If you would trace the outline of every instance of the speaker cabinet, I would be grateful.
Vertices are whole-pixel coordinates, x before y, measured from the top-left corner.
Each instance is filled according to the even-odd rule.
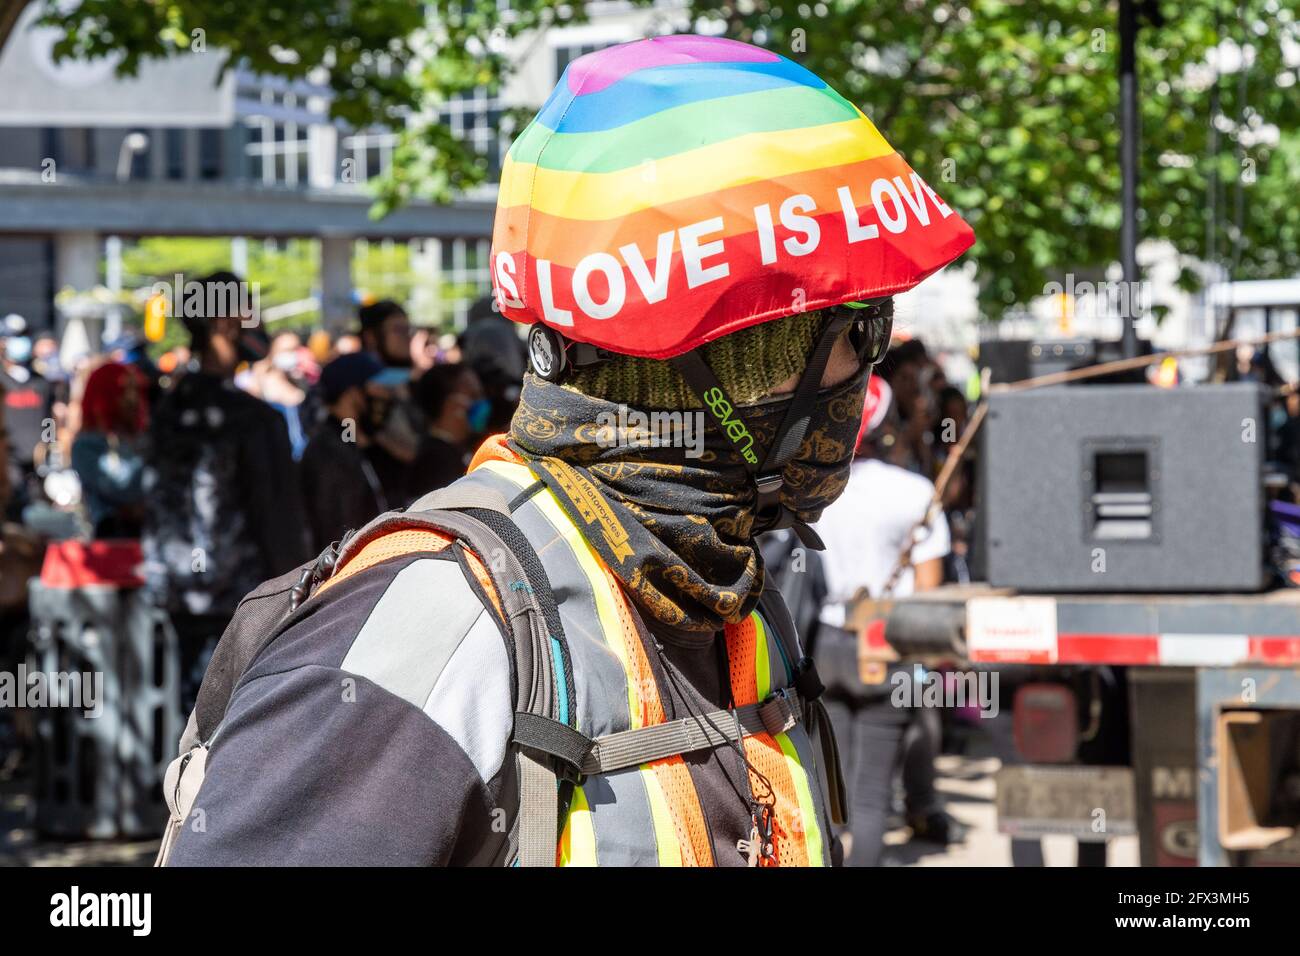
[[[1067,386],[991,395],[980,451],[980,518],[984,565],[989,584],[1028,591],[1109,592],[1252,591],[1265,587],[1263,465],[1267,440],[1262,390],[1252,382],[1171,389],[1140,385]]]

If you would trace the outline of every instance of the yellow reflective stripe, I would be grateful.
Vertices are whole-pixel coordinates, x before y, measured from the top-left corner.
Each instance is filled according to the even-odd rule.
[[[752,614],[755,625],[755,668],[756,700],[761,703],[769,696],[771,689],[769,650],[765,625],[760,615],[755,610]]]
[[[597,865],[595,837],[592,815],[582,787],[577,785],[574,790],[569,813],[560,841],[560,866],[582,866],[593,867]]]
[[[607,646],[618,659],[625,675],[631,673],[622,636],[621,620],[618,613],[616,600],[599,560],[549,488],[545,488],[531,499],[569,546],[591,587],[604,640]],[[537,480],[532,471],[522,464],[491,460],[479,465],[523,488],[528,487]],[[639,728],[641,724],[641,708],[634,681],[630,677],[627,682],[630,728]]]
[[[650,808],[660,867],[682,867],[681,849],[675,825],[664,794],[654,770],[648,765],[642,765],[639,771],[645,788]]]
[[[785,758],[798,799],[807,852],[810,866],[824,866],[825,862],[822,836],[818,820],[817,812],[807,774],[801,763],[796,749],[786,733],[779,733],[774,738],[780,747]]]

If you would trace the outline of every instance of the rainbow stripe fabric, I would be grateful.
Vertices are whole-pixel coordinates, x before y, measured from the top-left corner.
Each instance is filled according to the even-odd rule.
[[[820,307],[904,291],[958,257],[974,242],[974,233],[894,151],[863,113],[808,70],[768,50],[721,38],[669,35],[608,48],[572,61],[545,105],[512,145],[502,173],[491,255],[494,292],[503,314],[522,323],[545,322],[569,338],[630,355],[669,357],[749,325]]]

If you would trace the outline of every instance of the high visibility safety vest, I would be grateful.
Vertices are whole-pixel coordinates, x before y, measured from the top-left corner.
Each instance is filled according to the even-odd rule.
[[[578,706],[578,729],[591,737],[665,722],[665,712],[645,648],[620,585],[555,497],[524,464],[502,458],[478,461],[468,480],[488,482],[511,500],[532,487],[536,490],[512,515],[541,556],[557,596],[564,595],[558,606],[571,649]],[[712,866],[713,846],[688,765],[678,756],[584,780],[576,787],[560,838],[559,865],[623,865]],[[747,761],[770,781],[775,797],[775,862],[784,865],[829,865],[830,839],[812,742],[801,724],[785,732],[744,737],[743,746]],[[775,690],[793,684],[793,660],[768,623],[757,610],[744,621],[725,630],[733,703],[738,707],[763,701]]]
[[[462,482],[482,483],[511,503],[511,516],[536,551],[549,578],[571,655],[576,707],[576,730],[592,738],[667,722],[667,717],[648,654],[621,586],[555,496],[499,439],[483,445]],[[557,846],[557,866],[714,866],[713,844],[688,765],[679,755],[628,768],[586,776],[575,786]],[[811,738],[801,722],[782,732],[746,735],[741,741],[747,762],[770,783],[775,800],[772,856],[763,865],[830,866],[831,832]],[[757,609],[743,622],[725,628],[732,703],[737,708],[766,701],[773,692],[793,685],[796,659],[772,625]],[[430,533],[401,531],[368,545],[337,575],[340,579],[396,553],[420,547],[407,536]],[[476,560],[476,574],[485,585],[488,578]],[[750,787],[765,792],[750,770]]]

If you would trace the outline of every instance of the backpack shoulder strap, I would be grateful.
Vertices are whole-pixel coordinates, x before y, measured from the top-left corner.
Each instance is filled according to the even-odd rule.
[[[182,751],[198,742],[209,743],[224,716],[235,686],[254,660],[282,629],[296,608],[295,595],[332,552],[332,547],[319,557],[260,585],[241,600],[213,652],[200,686],[190,724],[182,741]]]
[[[571,657],[550,582],[534,548],[510,516],[509,505],[499,491],[465,480],[424,496],[407,511],[382,514],[316,559],[265,583],[244,598],[214,653],[182,744],[182,760],[199,745],[210,743],[226,712],[236,684],[258,656],[296,617],[316,588],[333,577],[369,544],[393,532],[422,527],[448,539],[464,566],[466,551],[473,553],[488,576],[499,610],[515,689],[513,742],[520,788],[520,811],[511,835],[511,853],[524,866],[554,866],[559,826],[574,781],[593,742],[576,729],[576,698]]]
[[[347,541],[338,562],[342,568],[370,542],[393,531],[425,528],[445,536],[476,556],[488,575],[498,603],[516,693],[513,738],[520,792],[520,811],[512,829],[509,857],[517,856],[521,866],[555,866],[560,821],[567,810],[567,800],[593,742],[576,729],[576,697],[571,656],[549,579],[536,551],[510,515],[509,505],[498,491],[470,481],[462,481],[420,498],[408,511],[380,516]]]
[[[821,698],[824,688],[811,658],[804,651],[788,607],[781,592],[774,582],[765,582],[758,605],[760,613],[773,630],[793,665],[793,687],[801,702],[807,731],[810,737],[818,741],[821,752],[821,765],[825,776],[827,807],[832,822],[843,825],[847,820],[847,796],[840,756],[833,726]]]
[[[509,504],[503,495],[495,489],[480,483],[471,481],[459,481],[450,485],[430,492],[418,499],[406,510],[410,513],[438,510],[486,509],[508,517],[510,513]]]

